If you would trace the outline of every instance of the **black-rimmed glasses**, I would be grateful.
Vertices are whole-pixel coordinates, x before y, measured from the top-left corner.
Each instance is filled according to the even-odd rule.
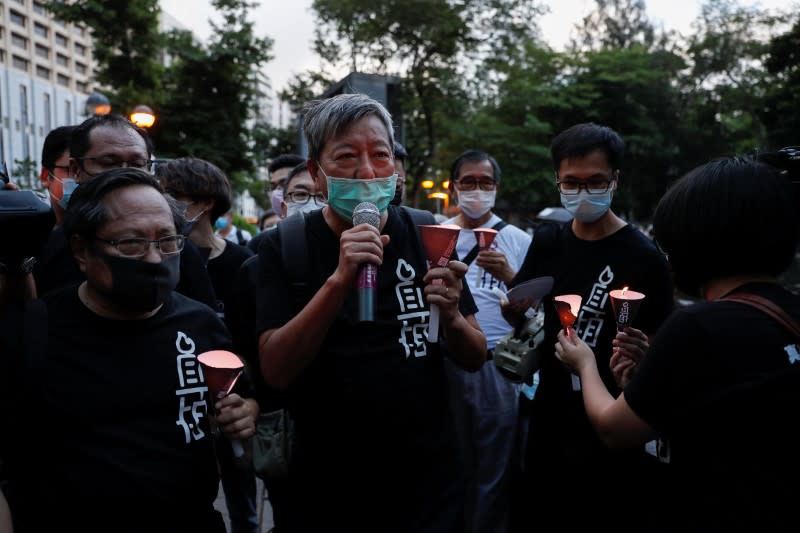
[[[151,244],[155,244],[156,248],[164,255],[172,255],[181,252],[184,247],[185,239],[184,235],[173,235],[154,240],[139,238],[130,238],[111,240],[95,237],[95,240],[106,243],[117,249],[121,256],[132,258],[139,258],[145,256],[149,249]]]
[[[140,169],[149,172],[154,162],[151,159],[137,158],[127,161],[115,156],[100,156],[98,157],[83,157],[75,158],[78,160],[82,170],[87,174],[91,176],[110,170],[123,167]]]
[[[616,180],[612,179],[594,179],[585,181],[561,180],[557,180],[557,186],[560,193],[566,195],[578,195],[581,189],[586,190],[588,194],[602,194],[608,191],[611,185]]]
[[[324,196],[320,193],[312,194],[307,191],[303,190],[298,190],[286,194],[286,199],[300,205],[307,204],[312,198],[316,205],[325,205],[326,203]]]
[[[487,179],[464,178],[462,179],[454,180],[454,184],[457,189],[463,191],[473,191],[479,188],[484,191],[491,191],[495,189],[497,184],[496,180]]]

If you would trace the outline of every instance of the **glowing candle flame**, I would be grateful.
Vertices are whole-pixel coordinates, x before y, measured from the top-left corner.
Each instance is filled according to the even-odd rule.
[[[629,288],[630,287],[627,286],[623,287],[621,294],[622,297],[624,297],[626,292]]]

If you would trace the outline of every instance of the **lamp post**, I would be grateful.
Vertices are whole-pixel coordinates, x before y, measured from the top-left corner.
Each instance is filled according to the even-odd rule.
[[[129,117],[131,121],[138,126],[144,128],[150,128],[155,123],[156,117],[152,109],[148,105],[140,104],[135,106]]]
[[[87,116],[95,116],[106,115],[111,112],[111,104],[108,98],[100,92],[93,92],[87,99],[85,104],[84,113]]]

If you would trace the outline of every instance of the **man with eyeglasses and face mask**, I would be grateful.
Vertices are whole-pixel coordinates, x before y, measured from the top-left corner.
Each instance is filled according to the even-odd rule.
[[[459,259],[468,264],[469,269],[465,277],[479,309],[476,318],[487,338],[488,361],[477,373],[466,372],[453,364],[446,364],[452,397],[451,405],[467,471],[466,532],[505,532],[508,525],[509,484],[515,469],[519,467],[518,444],[520,439],[519,398],[521,384],[513,382],[502,375],[492,361],[492,351],[500,338],[512,329],[500,313],[500,300],[496,291],[507,292],[507,286],[521,265],[531,240],[528,234],[515,226],[508,224],[492,211],[500,185],[501,171],[495,159],[484,151],[468,150],[457,157],[451,166],[449,190],[461,209],[457,216],[443,223],[461,226],[456,251]],[[499,231],[491,247],[485,250],[478,249],[476,228],[491,228]]]
[[[3,419],[14,431],[4,431],[0,444],[9,466],[9,498],[13,517],[20,531],[47,531],[66,528],[84,531],[193,531],[225,533],[221,515],[213,507],[220,485],[209,414],[217,410],[216,425],[228,439],[247,439],[254,433],[254,417],[236,391],[208,406],[206,380],[195,356],[207,351],[232,349],[230,335],[221,320],[205,305],[174,292],[179,276],[179,255],[187,239],[177,231],[184,221],[176,202],[165,195],[154,177],[140,169],[123,168],[101,173],[75,191],[64,221],[64,233],[86,281],[51,292],[26,306],[19,329],[0,338],[2,362]],[[47,413],[46,423],[30,413]]]
[[[73,183],[69,188],[65,187],[61,203],[68,209],[69,198],[73,191],[103,172],[116,168],[134,168],[149,172],[152,165],[152,143],[146,131],[119,115],[109,115],[91,117],[73,129],[70,135],[68,180]],[[38,295],[43,295],[52,290],[83,279],[83,275],[73,261],[61,229],[57,227],[49,239],[41,255],[56,258],[60,269],[38,268],[34,271]],[[216,300],[211,282],[205,269],[204,260],[195,246],[189,241],[180,254],[181,271],[178,292],[214,307]]]
[[[552,292],[543,301],[546,335],[541,356],[540,380],[530,407],[529,434],[524,460],[525,470],[514,495],[512,532],[530,529],[530,502],[536,502],[536,520],[574,530],[648,531],[648,512],[657,508],[661,468],[666,468],[642,448],[611,452],[599,439],[588,421],[582,400],[580,380],[555,357],[556,336],[561,327],[553,300],[554,295],[578,294],[583,303],[571,331],[593,348],[601,377],[614,396],[619,394],[646,348],[648,341],[672,310],[673,291],[667,264],[652,242],[611,210],[612,197],[619,187],[625,143],[613,129],[592,123],[575,124],[555,137],[550,146],[556,184],[563,206],[575,217],[569,222],[537,228],[523,264],[510,286],[542,276],[554,276]],[[626,287],[646,295],[631,326],[618,333],[609,292]],[[503,305],[503,315],[515,326],[530,302]],[[580,493],[575,493],[575,481],[585,479],[604,480],[593,487],[583,485]],[[624,509],[625,520],[619,520],[619,510]]]
[[[288,509],[282,531],[311,531],[454,532],[463,530],[461,472],[448,406],[442,347],[426,337],[431,304],[439,305],[441,333],[449,356],[466,369],[475,371],[486,361],[486,341],[474,317],[475,305],[463,279],[467,266],[457,261],[428,269],[422,244],[408,209],[389,205],[396,191],[392,118],[382,105],[364,94],[344,94],[308,103],[304,111],[304,130],[309,146],[308,171],[328,201],[326,207],[304,214],[308,272],[302,295],[295,292],[281,252],[282,230],[269,232],[259,251],[257,327],[261,373],[269,386],[286,392],[296,431],[288,484]],[[376,265],[375,321],[359,321],[356,280],[360,265]],[[353,222],[354,209],[365,201],[376,206],[375,225]],[[345,480],[351,489],[340,490]]]

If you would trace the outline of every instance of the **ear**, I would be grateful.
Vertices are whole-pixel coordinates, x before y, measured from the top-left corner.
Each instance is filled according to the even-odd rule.
[[[288,213],[288,209],[285,201],[283,199],[281,202],[281,218],[284,219],[286,218]]]
[[[77,177],[80,172],[80,168],[78,160],[74,158],[70,158],[69,163],[69,176],[77,181]]]
[[[307,165],[308,171],[315,185],[317,191],[321,193],[326,199],[328,198],[327,181],[323,173],[315,161],[311,159],[307,159]]]
[[[619,187],[621,177],[621,173],[619,169],[617,169],[614,173],[614,181],[612,190],[616,191]]]
[[[46,189],[49,189],[49,173],[48,169],[43,167],[40,172],[39,179],[40,177],[41,186]]]
[[[87,256],[89,253],[89,243],[82,237],[77,235],[73,235],[70,240],[70,247],[75,260],[81,271],[85,273],[87,270]]]

